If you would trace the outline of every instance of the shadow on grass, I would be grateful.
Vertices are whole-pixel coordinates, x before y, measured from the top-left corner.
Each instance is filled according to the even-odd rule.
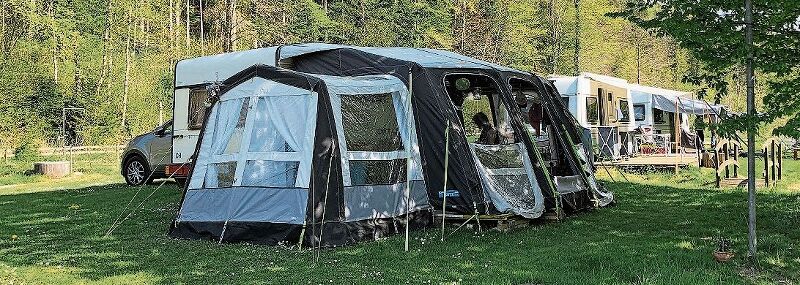
[[[740,268],[746,254],[746,194],[740,190],[684,189],[626,183],[609,183],[608,187],[616,192],[618,206],[575,215],[560,223],[547,223],[504,233],[491,231],[478,234],[463,229],[444,242],[440,242],[438,229],[412,232],[411,252],[403,252],[403,236],[343,248],[321,251],[316,263],[316,251],[241,244],[219,244],[203,241],[174,240],[166,237],[166,230],[177,209],[180,193],[176,186],[170,185],[159,190],[109,237],[102,237],[138,190],[120,184],[73,190],[0,196],[0,263],[14,268],[22,281],[104,282],[159,283],[219,283],[223,280],[239,283],[315,283],[430,282],[571,284],[620,283],[657,284],[750,283],[740,276]],[[757,277],[769,281],[800,278],[800,195],[762,194],[759,198],[760,265],[765,273]],[[711,253],[715,248],[713,238],[719,235],[731,238],[738,255],[734,263],[718,264],[712,260]],[[131,208],[153,191],[155,186],[142,187]]]

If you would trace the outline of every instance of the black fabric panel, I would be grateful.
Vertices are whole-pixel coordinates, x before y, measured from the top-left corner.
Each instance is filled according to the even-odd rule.
[[[354,244],[359,242],[368,241],[399,234],[405,234],[406,216],[402,215],[395,218],[376,219],[347,222],[327,222],[323,224],[308,225],[303,241],[303,245],[315,247],[319,246],[324,247],[333,247]],[[413,231],[434,226],[433,215],[432,211],[427,210],[409,213],[409,231]],[[308,231],[313,231],[321,234],[321,241],[319,236],[310,235]]]
[[[396,76],[408,85],[409,79],[409,69],[413,70],[413,80],[412,101],[414,108],[418,139],[430,205],[438,209],[441,208],[439,193],[443,189],[444,177],[445,123],[449,120],[459,127],[460,121],[442,86],[443,74],[436,69],[422,68],[411,62],[402,61],[347,48],[317,52],[293,58],[294,69],[298,71],[319,74],[350,76],[387,74]],[[448,181],[459,193],[459,197],[448,197],[448,211],[466,214],[473,214],[477,205],[480,212],[485,210],[482,187],[464,134],[453,131],[450,137],[450,156]]]
[[[302,240],[304,247],[315,247],[320,246],[320,239],[318,235],[312,235],[313,231],[322,234],[321,247],[337,247],[404,233],[406,217],[401,216],[394,218],[367,220],[348,222],[325,222],[323,230],[323,223],[307,226],[304,232],[304,225],[263,222],[228,222],[226,227],[225,222],[188,222],[172,223],[169,232],[170,237],[183,239],[206,240],[219,242],[224,230],[223,242],[227,243],[244,242],[259,244],[276,245],[280,243],[296,244]],[[409,218],[410,230],[422,229],[433,226],[433,215],[431,211],[412,212]]]
[[[333,113],[328,92],[323,81],[314,89],[318,93],[317,116],[312,163],[310,189],[308,199],[306,222],[315,223],[322,221],[340,221],[344,219],[344,199],[341,166],[341,156],[338,148],[340,145],[336,131]]]
[[[172,224],[169,233],[169,237],[184,239],[207,240],[219,242],[224,228],[224,235],[222,242],[232,243],[235,242],[248,242],[258,244],[276,245],[282,242],[295,243],[299,242],[302,229],[302,225],[262,222],[228,222],[227,227],[224,222],[181,222]]]

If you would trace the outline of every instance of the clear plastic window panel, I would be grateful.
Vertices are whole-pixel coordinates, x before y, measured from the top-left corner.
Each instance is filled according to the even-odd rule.
[[[274,161],[256,160],[246,162],[242,180],[242,186],[278,187],[294,187],[296,182],[299,165],[299,161]]]
[[[477,141],[481,133],[480,127],[474,123],[472,118],[479,112],[486,114],[489,120],[493,125],[495,121],[488,97],[484,96],[473,97],[475,96],[465,98],[462,108],[465,129],[468,141],[473,142]]]
[[[341,98],[344,134],[348,151],[360,151],[383,152],[404,150],[400,132],[398,126],[396,114],[391,93],[386,94],[364,95],[342,95]]]
[[[353,185],[384,185],[395,184],[405,182],[407,178],[406,173],[406,159],[396,159],[394,160],[350,160],[349,164],[351,183]]]
[[[216,188],[231,187],[234,181],[236,168],[236,162],[226,162],[222,163],[217,163],[209,164],[207,170],[205,177],[205,188]]]

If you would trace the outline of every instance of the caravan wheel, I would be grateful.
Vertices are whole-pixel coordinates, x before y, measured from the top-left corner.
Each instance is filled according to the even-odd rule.
[[[144,184],[150,176],[150,171],[144,160],[137,156],[134,156],[127,161],[124,165],[124,177],[127,184],[132,186],[136,186]]]

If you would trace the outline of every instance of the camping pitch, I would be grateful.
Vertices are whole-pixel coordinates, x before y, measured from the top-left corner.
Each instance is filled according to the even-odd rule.
[[[220,74],[229,75],[249,62],[281,67],[286,69],[263,66],[239,73],[226,80],[203,128],[195,164],[181,208],[171,231],[173,236],[268,243],[286,241],[318,246],[333,246],[371,239],[404,230],[406,221],[413,227],[430,225],[433,211],[467,216],[511,214],[531,219],[540,217],[546,210],[567,211],[608,205],[614,198],[595,181],[587,158],[581,148],[579,132],[560,101],[551,84],[529,74],[445,51],[410,48],[371,48],[305,43],[187,60],[178,63],[176,77],[176,95],[179,83],[188,86],[215,85]],[[538,142],[530,135],[531,123],[512,95],[511,73],[531,85],[549,115],[551,146],[564,156],[551,163],[542,158]],[[254,134],[258,131],[278,135],[287,152],[248,146],[273,143]],[[272,101],[258,98],[304,97],[317,99]],[[281,87],[254,89],[254,81]],[[218,67],[220,62],[231,62],[223,68]],[[272,121],[277,113],[283,122]],[[230,144],[235,153],[227,153]]]

